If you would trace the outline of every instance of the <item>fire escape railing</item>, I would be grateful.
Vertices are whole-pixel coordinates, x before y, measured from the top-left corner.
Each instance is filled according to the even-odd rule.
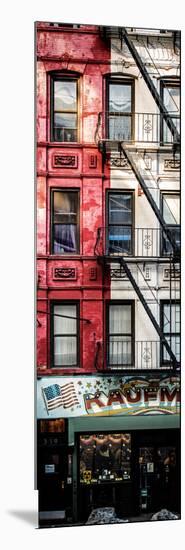
[[[166,350],[169,355],[175,369],[176,368],[178,367],[178,364],[175,356],[167,340],[164,335],[163,331],[162,331],[160,326],[156,320],[148,304],[145,299],[143,294],[140,289],[130,269],[127,264],[127,263],[123,257],[121,257],[120,260],[120,264],[121,264],[137,295],[144,308],[152,323],[157,333],[160,338],[161,344],[163,344],[164,345]]]
[[[162,369],[173,369],[173,362],[170,358],[168,353],[165,348],[164,344],[159,340],[135,341],[131,338],[127,339],[124,337],[114,337],[110,336],[107,342],[106,359],[107,369],[113,370],[136,369],[146,370],[151,369],[155,370]],[[178,339],[177,339],[174,346],[175,350],[175,356],[178,365],[180,362],[180,348]]]
[[[163,257],[167,258],[171,257],[173,250],[170,242],[161,228],[150,228],[146,227],[138,228],[131,228],[131,226],[111,225],[97,228],[97,236],[94,251],[95,255],[100,256],[109,256],[118,258],[123,256],[128,259],[133,257],[146,259]],[[176,237],[175,241],[176,251],[176,256],[180,250],[180,226],[174,226],[176,229]]]
[[[111,37],[113,34],[121,40],[121,48],[124,40],[138,68],[146,83],[159,111],[159,114],[145,113],[113,113],[111,110],[102,117],[103,136],[100,136],[101,118],[99,114],[97,128],[95,139],[99,141],[99,147],[105,157],[108,152],[115,150],[122,152],[128,164],[132,170],[144,193],[159,223],[163,234],[166,238],[166,242],[170,243],[172,251],[171,257],[175,263],[179,260],[179,246],[177,247],[176,238],[166,223],[162,214],[147,184],[147,178],[140,168],[137,161],[132,153],[131,144],[137,145],[137,142],[151,144],[157,143],[160,145],[170,143],[175,152],[180,145],[180,137],[179,130],[180,126],[178,112],[169,113],[140,56],[125,28],[115,27],[110,33]],[[120,266],[125,273],[144,308],[157,333],[160,340],[160,345],[165,349],[166,353],[175,369],[179,366],[176,356],[151,310],[128,265],[128,260],[125,248],[124,249],[124,254],[117,254]],[[127,241],[127,248],[129,242],[128,233],[120,237],[126,236],[126,239],[122,239],[122,248]],[[100,238],[100,228],[99,230],[95,247],[96,253],[98,249]],[[107,238],[105,236],[104,241],[104,250],[102,255],[106,257]],[[109,245],[108,261],[111,261],[110,244]],[[120,239],[117,238],[118,244],[119,249]],[[106,40],[106,31],[104,37]]]
[[[137,49],[134,44],[131,36],[127,32],[126,28],[122,27],[109,27],[109,32],[104,26],[104,30],[102,35],[104,39],[112,37],[120,39],[121,45],[121,50],[123,42],[126,44],[140,72],[143,77],[152,96],[160,112],[163,116],[168,127],[174,139],[174,143],[180,144],[180,137],[179,132],[174,122],[172,117],[169,117],[169,113],[160,95],[149,74],[145,64],[139,54]]]
[[[162,113],[144,112],[124,112],[106,111],[103,113],[99,112],[99,125],[101,128],[101,138],[99,138],[99,146],[105,144],[107,149],[114,141],[119,143],[123,141],[130,144],[141,143],[150,145],[155,144],[163,146],[168,145],[172,145],[174,142],[174,138],[166,122],[166,118],[172,119],[177,130],[178,131],[180,127],[180,116],[178,112],[168,112],[167,116]]]
[[[142,60],[138,52],[126,30],[127,29],[122,29],[123,37],[126,44],[145,81],[150,91],[152,96],[156,103],[156,104],[164,118],[167,125],[173,137],[175,142],[180,144],[180,136],[178,131],[175,125],[172,117],[169,117],[169,113],[163,102],[161,97],[148,72],[145,65]]]
[[[136,177],[146,197],[160,224],[172,247],[175,256],[177,253],[177,249],[175,240],[172,233],[165,222],[165,221],[162,214],[155,201],[147,185],[145,180],[137,166],[131,154],[126,147],[124,143],[122,143],[121,146],[123,152]]]

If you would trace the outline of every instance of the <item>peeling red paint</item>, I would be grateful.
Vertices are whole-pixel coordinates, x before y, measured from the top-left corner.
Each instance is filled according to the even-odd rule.
[[[103,367],[104,312],[103,307],[104,298],[110,298],[110,280],[106,278],[106,287],[103,286],[102,270],[94,253],[97,232],[97,228],[105,224],[104,215],[105,190],[109,185],[109,174],[106,169],[106,181],[103,174],[102,156],[98,149],[95,138],[99,113],[103,110],[103,80],[105,72],[109,71],[110,54],[109,47],[103,43],[97,27],[83,26],[79,29],[68,31],[50,28],[47,24],[37,24],[38,77],[37,82],[38,90],[37,113],[37,137],[39,145],[37,152],[37,170],[38,174],[37,195],[38,214],[37,218],[38,282],[38,308],[38,312],[37,343],[37,354],[38,374],[59,374],[66,373],[66,369],[53,369],[50,351],[50,318],[49,314],[51,300],[80,300],[80,316],[90,320],[90,324],[80,321],[80,362],[79,369],[67,369],[67,373],[78,372],[95,372]],[[80,140],[78,144],[64,143],[56,145],[50,141],[50,100],[49,96],[50,84],[50,71],[62,71],[66,76],[71,70],[79,73],[80,87],[79,109],[80,113]],[[73,256],[55,256],[51,254],[51,223],[50,216],[51,210],[50,197],[52,188],[66,188],[79,189],[80,195],[80,254]],[[75,156],[75,166],[56,166],[54,154]],[[54,272],[58,269],[74,269],[75,278],[57,279]],[[97,347],[100,351],[96,362]]]

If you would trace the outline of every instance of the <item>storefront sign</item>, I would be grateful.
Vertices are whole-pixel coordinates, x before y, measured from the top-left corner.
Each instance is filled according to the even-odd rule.
[[[125,376],[106,376],[64,377],[46,377],[38,380],[37,393],[37,417],[41,419],[44,418],[59,418],[85,416],[131,415],[172,414],[178,414],[180,409],[180,379],[178,375],[172,376]]]

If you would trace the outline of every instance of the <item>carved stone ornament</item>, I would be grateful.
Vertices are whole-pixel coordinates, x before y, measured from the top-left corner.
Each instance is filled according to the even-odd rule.
[[[113,168],[121,168],[127,170],[131,170],[129,163],[126,158],[118,156],[114,157],[115,156],[112,156],[108,158],[106,162],[107,165]]]
[[[97,278],[97,268],[95,267],[90,267],[89,270],[89,279],[92,280],[96,280]]]
[[[176,159],[170,158],[172,159],[164,159],[164,170],[180,170],[180,159]]]
[[[127,280],[128,278],[125,272],[122,268],[111,268],[110,271],[110,278],[113,280],[122,279]]]
[[[180,280],[180,267],[176,267],[174,270],[172,267],[171,272],[171,279],[176,280]],[[168,267],[169,268],[164,268],[163,275],[163,279],[165,280],[169,280],[170,278],[170,268]]]
[[[91,154],[90,153],[88,157],[89,159],[89,168],[96,168],[97,166],[97,155]]]
[[[53,270],[53,279],[56,280],[62,280],[71,279],[76,280],[77,278],[77,270],[76,268],[66,267],[55,267]]]
[[[54,154],[53,157],[53,167],[56,168],[61,168],[59,167],[68,168],[77,168],[78,164],[78,157],[75,155],[68,155],[58,154]]]

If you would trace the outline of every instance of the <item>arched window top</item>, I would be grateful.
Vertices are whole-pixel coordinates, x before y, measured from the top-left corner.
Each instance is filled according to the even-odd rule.
[[[80,77],[82,73],[78,71],[70,70],[66,68],[62,68],[58,70],[54,69],[53,69],[49,71],[48,72],[51,78],[61,79],[59,78],[70,78],[75,77],[73,78],[78,78]],[[66,62],[67,64],[67,59]]]
[[[129,80],[133,80],[133,81],[138,79],[138,76],[134,75],[130,73],[124,73],[120,71],[118,72],[112,73],[114,72],[104,74],[104,78],[110,80],[110,79],[115,80],[123,80],[121,81]]]

